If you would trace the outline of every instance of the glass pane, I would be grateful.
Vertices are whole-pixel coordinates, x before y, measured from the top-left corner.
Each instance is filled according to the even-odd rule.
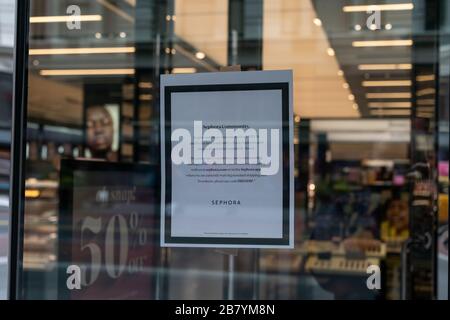
[[[29,299],[400,299],[437,298],[436,266],[449,257],[444,236],[449,217],[439,213],[448,212],[448,143],[440,137],[448,133],[448,65],[441,63],[448,58],[448,6],[441,1],[391,1],[372,7],[370,1],[279,0],[84,0],[78,1],[42,0],[31,2],[25,182],[24,248],[19,297]],[[294,178],[294,249],[166,247],[161,246],[160,210],[162,187],[161,167],[171,162],[161,163],[161,144],[172,146],[168,136],[161,142],[162,110],[161,75],[172,75],[174,79],[189,79],[186,74],[225,72],[229,66],[245,75],[253,71],[291,70],[293,75],[293,135],[283,142],[294,144],[294,168],[290,168]],[[252,122],[261,126],[264,113],[254,111]],[[249,90],[242,81],[234,88],[241,93]],[[81,290],[76,284],[77,267],[81,273]],[[276,193],[281,199],[289,190],[278,189]],[[186,104],[205,103],[184,97]],[[264,200],[270,195],[261,191],[257,196]],[[439,52],[435,34],[442,38]],[[237,108],[230,98],[228,109]],[[236,114],[245,115],[243,106]],[[217,73],[217,77],[226,78],[225,73]]]

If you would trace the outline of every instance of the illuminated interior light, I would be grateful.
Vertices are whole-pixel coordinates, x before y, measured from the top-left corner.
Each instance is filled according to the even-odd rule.
[[[60,48],[38,49],[29,49],[29,55],[66,55],[87,54],[102,54],[125,53],[135,53],[135,47],[105,47],[103,48]]]
[[[328,48],[327,50],[327,54],[330,56],[334,56],[335,54],[335,52],[333,48]]]
[[[421,89],[416,92],[417,97],[418,96],[422,96],[426,95],[435,94],[436,92],[437,91],[433,88],[424,88],[426,89]]]
[[[25,197],[28,198],[38,198],[40,195],[40,191],[36,189],[26,189],[25,192]]]
[[[417,99],[417,105],[420,106],[434,106],[435,104],[435,100],[433,99]]]
[[[355,97],[353,94],[349,94],[351,95],[348,95],[348,99],[351,101],[354,101]]]
[[[385,25],[385,29],[387,30],[391,30],[392,28],[392,24],[389,23]]]
[[[354,5],[344,6],[343,9],[344,12],[352,12],[385,11],[406,11],[415,9],[413,3],[401,3],[397,4],[391,4],[369,5]]]
[[[77,16],[69,15],[66,15],[62,16],[38,16],[30,17],[30,23],[32,24],[45,23],[54,23],[79,21],[82,22],[87,22],[102,21],[102,16],[100,15],[81,15]]]
[[[139,95],[139,100],[144,101],[149,101],[153,99],[153,96],[150,94],[143,94]]]
[[[138,86],[140,87],[138,88],[145,89],[149,89],[153,88],[153,84],[150,82],[139,82]]]
[[[391,92],[387,93],[366,93],[366,98],[369,99],[408,99],[412,97],[412,94],[409,92]]]
[[[400,110],[384,109],[374,109],[376,110],[371,110],[371,114],[374,115],[381,115],[379,116],[388,115],[400,115],[398,116],[405,115],[409,115],[411,114],[411,110],[409,109]]]
[[[46,76],[78,76],[99,75],[134,75],[135,71],[134,69],[59,69],[57,70],[41,70],[39,75]]]
[[[429,74],[431,75],[418,75],[416,78],[416,79],[418,82],[433,81],[435,80],[435,75],[433,74]]]
[[[188,67],[183,68],[179,67],[180,68],[173,68],[172,71],[173,74],[178,74],[195,73],[197,71],[196,68]]]
[[[368,105],[369,108],[411,108],[411,102],[369,102]]]
[[[339,75],[337,76],[343,76],[344,74],[345,73],[341,70],[339,70],[337,74]]]
[[[362,28],[361,25],[357,24],[354,26],[354,30],[357,31],[361,31]]]
[[[313,20],[313,22],[315,25],[320,27],[321,25],[322,27],[322,21],[320,19],[316,18]]]
[[[352,106],[352,107],[354,110],[358,110],[359,109],[358,104],[354,103]]]
[[[412,40],[369,40],[367,41],[353,41],[352,44],[353,47],[381,47],[400,46],[410,46],[414,45]]]
[[[363,87],[390,87],[407,86],[411,86],[413,81],[409,80],[374,80],[372,81],[363,81],[362,84]]]
[[[349,84],[348,83],[344,83],[343,86],[344,89],[348,89],[349,88]]]
[[[358,65],[358,70],[364,70],[368,71],[375,70],[411,70],[412,68],[412,64],[362,64]]]
[[[206,54],[202,52],[198,51],[200,52],[196,52],[195,57],[200,60],[204,59],[206,56]]]

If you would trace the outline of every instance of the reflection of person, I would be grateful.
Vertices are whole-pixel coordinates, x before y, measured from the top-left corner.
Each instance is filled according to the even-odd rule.
[[[102,106],[92,106],[87,109],[87,122],[86,126],[87,130],[87,144],[93,158],[98,158],[112,161],[116,160],[117,154],[112,149],[114,134],[113,120],[110,114],[106,108]]]

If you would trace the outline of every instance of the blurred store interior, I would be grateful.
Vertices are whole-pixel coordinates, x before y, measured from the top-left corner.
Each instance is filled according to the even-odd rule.
[[[159,163],[159,74],[213,72],[226,65],[240,65],[243,71],[292,69],[294,76],[295,150],[295,250],[275,250],[240,249],[236,257],[235,298],[251,299],[358,299],[448,298],[448,136],[450,57],[450,9],[448,1],[398,0],[336,0],[183,0],[161,1],[121,0],[33,0],[31,4],[27,123],[23,290],[25,298],[55,298],[58,262],[59,172],[60,158],[95,158],[98,153],[89,142],[90,111],[93,105],[109,113],[113,129],[109,150],[101,155],[109,162]],[[161,261],[154,268],[162,271],[161,298],[197,299],[224,298],[227,293],[226,257],[211,250],[188,248],[160,249]],[[8,180],[8,133],[10,113],[4,111],[10,102],[8,82],[12,72],[1,61],[12,49],[4,46],[0,32],[0,210],[7,200]],[[371,264],[382,265],[383,290],[371,291],[366,288],[366,267]],[[64,17],[67,6],[75,3],[82,9],[81,29],[68,30]],[[406,244],[415,234],[433,234],[432,244],[424,249],[409,248]],[[412,250],[407,264],[417,266],[412,270],[402,264],[403,250]],[[370,5],[377,5],[381,17],[370,22]]]

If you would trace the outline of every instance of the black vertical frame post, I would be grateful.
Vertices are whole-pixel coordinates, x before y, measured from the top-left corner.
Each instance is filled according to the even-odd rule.
[[[437,144],[437,123],[439,62],[439,0],[415,0],[413,15],[413,36],[412,59],[413,64],[412,79],[412,91],[413,95],[411,115],[411,145],[410,149],[411,165],[411,173],[415,174],[410,182],[409,226],[411,235],[407,253],[407,261],[404,289],[404,299],[434,299],[436,295],[437,235],[437,161],[436,156],[438,151]],[[424,90],[433,88],[434,92],[423,94]],[[434,77],[425,81],[420,81],[420,77]],[[420,139],[425,140],[425,143],[420,143]]]
[[[8,269],[8,298],[13,300],[20,298],[23,254],[24,190],[24,173],[26,142],[27,84],[28,62],[29,7],[29,0],[16,1],[16,13],[15,24],[16,28],[14,52],[13,97],[12,133],[11,158],[10,195],[10,205],[9,242]]]

